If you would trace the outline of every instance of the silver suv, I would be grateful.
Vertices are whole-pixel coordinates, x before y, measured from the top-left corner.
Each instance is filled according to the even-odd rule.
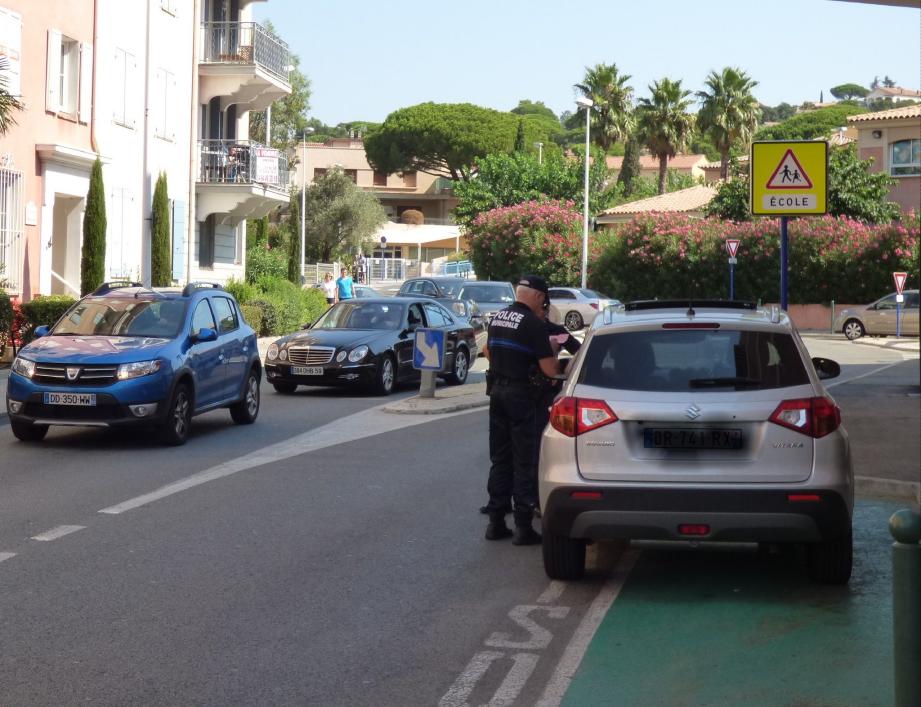
[[[651,302],[634,302],[607,310],[597,319],[573,362],[542,439],[539,476],[545,571],[553,579],[577,579],[584,573],[586,541],[601,539],[728,541],[806,544],[809,575],[819,582],[843,584],[850,579],[852,556],[853,475],[848,436],[841,422],[839,409],[820,381],[840,375],[840,367],[831,359],[810,358],[800,336],[785,313],[760,309],[748,302]]]

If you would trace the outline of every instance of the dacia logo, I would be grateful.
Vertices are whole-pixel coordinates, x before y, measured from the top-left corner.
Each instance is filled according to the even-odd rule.
[[[80,374],[81,369],[78,367],[66,367],[66,374],[68,382],[73,382],[77,380]]]
[[[701,410],[696,404],[692,404],[685,410],[685,415],[688,419],[693,420],[697,419],[701,414]]]

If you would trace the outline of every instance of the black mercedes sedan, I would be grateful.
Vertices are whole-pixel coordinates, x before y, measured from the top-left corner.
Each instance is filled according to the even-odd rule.
[[[280,338],[268,348],[264,366],[267,379],[279,393],[292,393],[300,385],[317,386],[364,385],[383,395],[389,394],[398,383],[418,380],[420,372],[413,367],[414,333],[417,328],[441,329],[445,331],[445,366],[438,374],[450,384],[459,385],[466,381],[470,364],[478,354],[474,331],[469,322],[432,299],[408,297],[383,297],[340,301],[331,307],[315,322],[304,330]]]

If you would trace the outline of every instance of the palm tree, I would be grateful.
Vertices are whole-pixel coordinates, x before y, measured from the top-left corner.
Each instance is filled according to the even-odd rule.
[[[632,77],[625,74],[620,74],[615,64],[598,64],[591,68],[587,67],[583,83],[575,84],[575,88],[588,98],[593,101],[592,140],[602,148],[606,153],[613,143],[626,139],[630,130],[633,89],[625,83]]]
[[[14,110],[22,110],[22,105],[16,96],[11,95],[7,88],[8,84],[8,80],[5,74],[9,67],[7,57],[0,57],[0,135],[5,134],[16,122],[12,114]]]
[[[725,67],[721,72],[711,71],[706,80],[707,91],[697,91],[697,97],[702,105],[698,118],[700,128],[710,137],[721,156],[720,177],[725,180],[728,176],[729,154],[731,148],[740,143],[747,145],[751,140],[761,113],[759,104],[751,92],[758,83],[750,78],[743,70],[733,67]]]
[[[687,146],[694,127],[694,117],[687,112],[690,106],[690,91],[682,89],[680,80],[674,81],[664,78],[649,86],[651,98],[640,98],[638,102],[637,117],[639,132],[642,141],[652,154],[659,158],[659,194],[666,193],[668,159]]]

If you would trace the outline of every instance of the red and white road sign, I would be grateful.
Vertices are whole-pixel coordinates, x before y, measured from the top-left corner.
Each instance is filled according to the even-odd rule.
[[[894,272],[893,275],[894,280],[896,289],[898,294],[902,294],[907,278],[907,272]]]
[[[766,189],[811,189],[813,185],[792,149],[788,149],[772,174],[766,185]]]
[[[727,239],[725,242],[727,251],[728,251],[730,257],[735,258],[737,254],[740,244],[740,240],[734,239]]]

